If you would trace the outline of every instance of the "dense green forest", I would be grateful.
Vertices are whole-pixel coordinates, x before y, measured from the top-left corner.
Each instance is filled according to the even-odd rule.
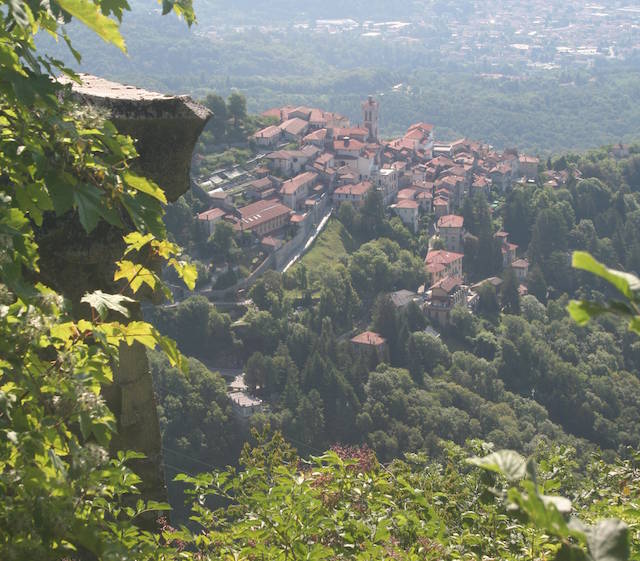
[[[499,212],[492,215],[485,198],[468,199],[463,210],[469,230],[479,241],[466,245],[464,267],[472,281],[498,273],[502,263],[490,257],[496,250],[493,232],[503,226],[531,261],[530,294],[522,298],[505,284],[500,294],[484,286],[477,315],[460,307],[439,339],[424,331],[427,322],[415,305],[398,312],[386,296],[391,290],[414,289],[424,281],[423,262],[428,237],[425,230],[413,237],[397,219],[388,220],[375,193],[360,211],[343,204],[336,219],[345,254],[331,252],[318,261],[313,251],[284,276],[270,271],[250,289],[254,305],[240,318],[231,318],[201,297],[191,297],[171,309],[155,311],[157,327],[176,339],[182,351],[214,364],[246,363],[246,382],[273,406],[266,419],[254,418],[256,425],[268,422],[294,441],[301,451],[320,451],[334,443],[368,444],[381,460],[389,460],[406,452],[426,451],[437,455],[442,436],[461,444],[469,437],[481,437],[498,445],[531,453],[541,441],[560,442],[578,447],[586,456],[597,447],[619,453],[638,443],[640,345],[623,323],[604,317],[587,326],[578,326],[566,313],[568,299],[577,295],[597,300],[605,297],[604,287],[570,267],[569,252],[586,249],[606,264],[637,272],[640,224],[640,154],[636,148],[628,159],[614,160],[606,148],[580,156],[569,155],[547,163],[579,170],[585,177],[560,189],[528,184],[515,187],[500,203]],[[348,341],[350,335],[369,326],[389,342],[389,358],[384,364],[354,351]],[[333,237],[334,225],[326,233]]]

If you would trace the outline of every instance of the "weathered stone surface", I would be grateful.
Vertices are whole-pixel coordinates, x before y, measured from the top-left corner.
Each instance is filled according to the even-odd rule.
[[[155,180],[165,191],[169,200],[175,200],[188,189],[191,158],[196,141],[211,113],[207,109],[184,96],[168,96],[82,74],[82,85],[73,84],[73,90],[79,101],[102,108],[120,131],[134,137],[139,154],[136,165],[139,172]],[[71,300],[75,317],[80,317],[89,311],[79,303],[83,295],[98,289],[108,292],[117,292],[117,286],[113,281],[114,261],[123,255],[123,231],[103,222],[90,234],[86,234],[75,215],[71,213],[64,217],[47,216],[37,235],[41,251],[41,277],[44,282]],[[166,491],[161,466],[161,440],[149,366],[145,348],[141,344],[123,345],[120,349],[119,365],[114,368],[114,383],[104,388],[104,397],[118,420],[118,433],[112,441],[113,450],[133,450],[145,453],[146,459],[136,461],[132,467],[142,479],[141,492],[145,499],[166,500]],[[132,320],[142,319],[141,307],[135,304],[130,310]]]
[[[59,79],[64,83],[71,83],[74,94],[82,103],[104,109],[121,133],[129,135],[137,140],[136,144],[140,157],[137,162],[140,173],[152,179],[164,188],[168,200],[173,201],[185,192],[188,185],[190,164],[194,146],[204,126],[211,115],[210,111],[187,96],[168,95],[114,82],[98,77],[86,74],[80,74],[82,84],[76,84],[64,78]]]

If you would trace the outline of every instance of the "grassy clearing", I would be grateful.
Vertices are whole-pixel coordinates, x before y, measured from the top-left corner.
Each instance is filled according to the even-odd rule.
[[[339,220],[331,218],[325,228],[314,242],[312,246],[309,250],[302,258],[300,262],[305,266],[313,279],[321,277],[324,271],[339,261],[341,257],[345,257],[354,250],[354,243],[350,235]]]

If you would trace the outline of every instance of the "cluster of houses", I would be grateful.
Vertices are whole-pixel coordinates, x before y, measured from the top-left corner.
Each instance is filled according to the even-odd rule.
[[[396,309],[401,310],[413,302],[421,309],[434,325],[442,327],[449,325],[452,310],[457,306],[465,306],[473,311],[478,301],[478,290],[481,285],[488,282],[498,291],[504,281],[498,277],[490,277],[472,285],[465,283],[462,265],[464,256],[464,239],[466,235],[463,216],[449,214],[438,217],[436,229],[437,235],[444,245],[444,249],[429,249],[424,262],[427,283],[414,292],[405,289],[394,292],[388,295]],[[526,283],[529,271],[529,261],[524,258],[517,258],[517,245],[509,242],[508,233],[502,230],[495,233],[495,237],[501,242],[502,260],[503,268],[511,268],[519,284],[519,295],[527,295]],[[386,348],[386,339],[379,334],[369,330],[352,337],[351,344],[357,350],[372,349],[381,358],[385,356]],[[431,333],[437,335],[433,328],[429,327]]]
[[[496,151],[489,145],[466,139],[443,143],[435,141],[432,125],[420,122],[410,126],[402,137],[384,141],[379,138],[379,104],[371,95],[362,104],[362,124],[352,125],[346,117],[314,108],[286,106],[266,111],[263,115],[273,117],[276,123],[254,133],[252,141],[267,152],[262,162],[253,172],[253,178],[241,186],[242,205],[235,204],[227,191],[219,189],[209,192],[213,207],[197,217],[212,232],[218,220],[228,220],[236,231],[249,232],[266,246],[275,246],[283,233],[317,219],[319,210],[332,203],[335,208],[347,202],[359,208],[373,189],[378,191],[385,206],[414,233],[418,231],[421,217],[426,215],[434,217],[434,230],[445,248],[428,250],[424,266],[428,282],[409,297],[405,293],[403,303],[415,299],[435,325],[447,325],[454,306],[462,304],[473,307],[477,301],[477,287],[466,285],[462,269],[465,233],[463,217],[458,214],[466,198],[476,193],[505,192],[516,181],[533,181],[539,175],[539,159],[512,150]],[[508,233],[501,231],[495,234],[501,240],[504,267],[511,267],[522,284],[521,290],[524,294],[529,263],[517,257],[517,246],[509,242]],[[366,332],[351,340],[354,345],[378,347],[384,343],[379,335]],[[542,179],[559,187],[568,180],[567,172],[550,172]],[[495,284],[501,280],[497,279],[487,279]]]
[[[385,205],[413,232],[418,232],[420,216],[432,212],[439,218],[450,214],[461,206],[465,197],[476,191],[488,193],[493,187],[504,191],[518,178],[533,179],[538,175],[538,159],[509,150],[499,153],[487,145],[465,139],[447,143],[436,143],[431,124],[417,123],[409,127],[402,137],[387,141],[379,140],[379,103],[371,96],[362,103],[362,123],[355,126],[344,116],[314,108],[286,106],[265,111],[263,115],[273,117],[276,123],[256,132],[251,139],[256,145],[269,150],[260,166],[253,171],[253,177],[241,186],[242,204],[236,205],[227,191],[218,188],[210,193],[213,208],[199,215],[198,219],[212,232],[218,220],[226,220],[232,223],[235,230],[249,232],[260,238],[274,238],[289,227],[299,227],[318,218],[318,211],[331,201],[337,206],[348,201],[357,207],[362,205],[368,193],[375,188],[380,192]]]

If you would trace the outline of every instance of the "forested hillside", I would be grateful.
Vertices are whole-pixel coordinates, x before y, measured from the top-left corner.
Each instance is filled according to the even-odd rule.
[[[451,14],[447,3],[425,6],[414,3],[391,8],[385,3],[346,2],[342,6],[310,3],[305,11],[297,3],[294,11],[289,2],[256,3],[246,10],[233,2],[204,1],[199,8],[199,25],[188,31],[178,22],[168,22],[145,3],[134,3],[132,16],[122,24],[129,48],[129,57],[101,44],[89,31],[71,28],[70,33],[87,56],[78,66],[63,46],[43,37],[41,42],[73,66],[98,75],[162,91],[185,92],[203,100],[212,91],[225,97],[238,90],[247,96],[249,112],[259,112],[271,107],[287,104],[329,107],[359,122],[361,100],[371,93],[381,96],[381,134],[388,136],[404,131],[409,124],[422,120],[436,124],[439,138],[468,136],[482,139],[500,148],[512,146],[535,153],[550,153],[636,139],[640,125],[640,77],[637,58],[624,61],[608,60],[591,67],[577,65],[551,70],[522,69],[507,62],[492,64],[440,55],[439,41],[448,42],[450,34],[435,22],[426,28],[420,41],[386,40],[354,34],[312,34],[294,24],[316,18],[361,17],[365,19],[412,19],[437,11],[445,22],[451,17],[464,19],[464,7],[456,5]]]
[[[379,199],[373,194],[360,211],[345,203],[307,256],[284,275],[269,271],[249,292],[254,304],[240,319],[218,311],[202,297],[191,297],[170,310],[157,310],[155,325],[176,339],[182,351],[214,364],[245,364],[246,383],[271,405],[271,413],[252,422],[279,428],[303,452],[321,451],[335,443],[367,445],[385,462],[408,452],[441,453],[442,437],[460,444],[473,437],[530,453],[542,442],[558,442],[577,447],[583,460],[597,447],[619,453],[638,445],[640,343],[624,324],[605,315],[587,326],[578,326],[567,314],[568,299],[577,296],[601,300],[608,294],[607,287],[570,268],[570,251],[586,250],[608,265],[638,273],[640,240],[640,153],[636,146],[628,158],[614,159],[608,149],[548,160],[550,168],[577,170],[583,179],[571,179],[565,188],[544,187],[544,169],[539,183],[518,185],[504,198],[499,198],[493,215],[484,197],[467,199],[463,211],[469,230],[481,241],[466,244],[464,266],[469,279],[479,280],[498,272],[500,266],[487,257],[496,249],[492,233],[503,227],[531,261],[528,295],[520,298],[516,284],[506,283],[498,293],[490,286],[482,287],[477,314],[462,308],[453,311],[451,325],[440,333],[426,330],[427,320],[413,303],[402,311],[393,306],[387,294],[403,288],[414,290],[424,279],[423,262],[428,236],[425,231],[413,237],[397,218],[386,218]],[[384,360],[354,351],[348,338],[367,327],[387,338],[390,353]],[[321,249],[326,235],[329,251]]]

